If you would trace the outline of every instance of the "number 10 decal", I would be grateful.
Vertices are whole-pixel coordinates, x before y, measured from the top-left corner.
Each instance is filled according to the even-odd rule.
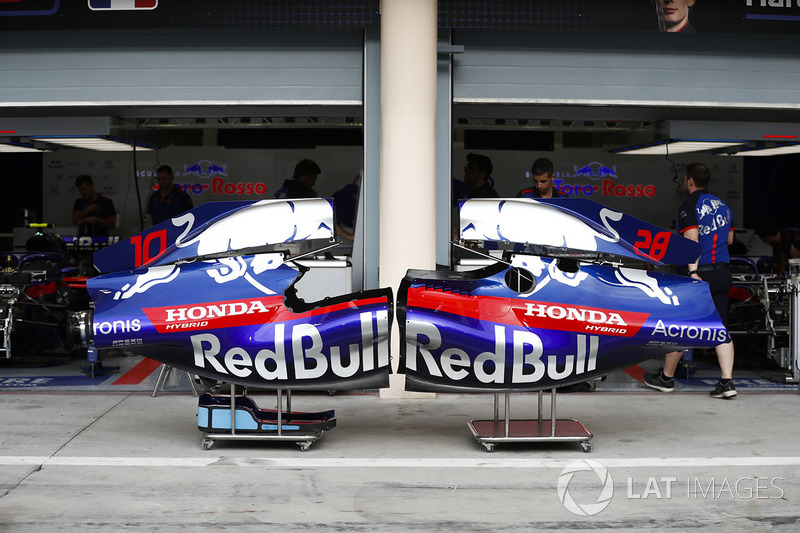
[[[163,229],[147,234],[144,239],[144,244],[142,244],[142,235],[133,236],[130,240],[134,247],[134,266],[137,268],[150,262],[160,256],[167,249],[167,239],[166,230]],[[158,248],[155,254],[151,255],[154,240],[158,240]]]

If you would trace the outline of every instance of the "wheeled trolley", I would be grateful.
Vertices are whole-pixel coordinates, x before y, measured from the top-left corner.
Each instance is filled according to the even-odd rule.
[[[584,452],[592,452],[592,435],[579,421],[572,419],[556,419],[556,389],[552,388],[549,420],[543,419],[543,391],[538,391],[538,419],[521,419],[511,420],[510,415],[510,393],[505,392],[504,419],[500,421],[499,414],[499,393],[494,394],[494,420],[472,420],[468,422],[468,426],[476,440],[484,446],[486,452],[492,452],[497,444],[513,442],[579,442]]]
[[[291,391],[286,391],[287,409],[283,410],[283,390],[277,389],[277,409],[273,410],[260,409],[252,398],[248,397],[245,390],[241,395],[236,396],[233,384],[229,395],[203,393],[198,400],[198,428],[204,432],[203,448],[209,451],[217,440],[254,440],[295,442],[302,451],[307,451],[313,443],[322,437],[325,432],[337,426],[333,410],[318,412],[293,412],[291,406]]]

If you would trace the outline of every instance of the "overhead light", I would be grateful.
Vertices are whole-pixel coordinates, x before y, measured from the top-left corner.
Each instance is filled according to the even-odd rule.
[[[107,136],[99,136],[43,136],[33,137],[33,140],[70,147],[101,151],[128,151],[132,150],[133,141]],[[135,142],[137,151],[149,151],[157,149],[157,146]]]
[[[0,144],[0,153],[41,153],[47,151],[35,147],[30,145],[19,143],[7,141],[2,141]]]
[[[744,145],[748,141],[740,140],[695,139],[671,139],[656,142],[610,150],[610,152],[622,155],[665,155],[683,153],[696,152]]]
[[[733,153],[728,153],[723,155],[752,156],[773,156],[800,153],[800,142],[796,142],[777,145],[763,146],[747,147]]]

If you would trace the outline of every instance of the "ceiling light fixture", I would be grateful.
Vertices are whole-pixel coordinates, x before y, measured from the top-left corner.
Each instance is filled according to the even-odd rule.
[[[133,149],[133,141],[107,136],[96,135],[98,136],[41,136],[33,137],[32,140],[70,147],[101,151],[129,151]],[[149,151],[158,149],[157,146],[136,142],[136,147],[137,151]]]
[[[41,153],[46,151],[28,143],[18,142],[9,138],[2,138],[0,141],[0,153]]]
[[[792,143],[778,144],[778,145],[770,143],[770,146],[763,146],[745,147],[740,150],[729,153],[722,152],[715,155],[720,155],[755,156],[772,156],[794,154],[800,153],[800,142],[794,142]]]
[[[623,155],[664,155],[704,151],[742,145],[747,143],[745,140],[698,139],[670,139],[651,143],[626,147],[610,150],[611,153]]]

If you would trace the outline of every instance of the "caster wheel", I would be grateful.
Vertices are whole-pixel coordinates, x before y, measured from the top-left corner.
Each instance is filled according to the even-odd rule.
[[[494,451],[495,445],[494,443],[483,443],[484,449],[485,447],[485,452],[490,453],[491,453]]]
[[[312,443],[310,442],[299,442],[298,444],[302,452],[306,452],[309,450]]]
[[[581,446],[583,450],[585,453],[589,453],[593,450],[593,446],[591,442],[581,442]]]
[[[214,441],[210,439],[205,439],[202,444],[204,450],[211,450],[214,444]]]

